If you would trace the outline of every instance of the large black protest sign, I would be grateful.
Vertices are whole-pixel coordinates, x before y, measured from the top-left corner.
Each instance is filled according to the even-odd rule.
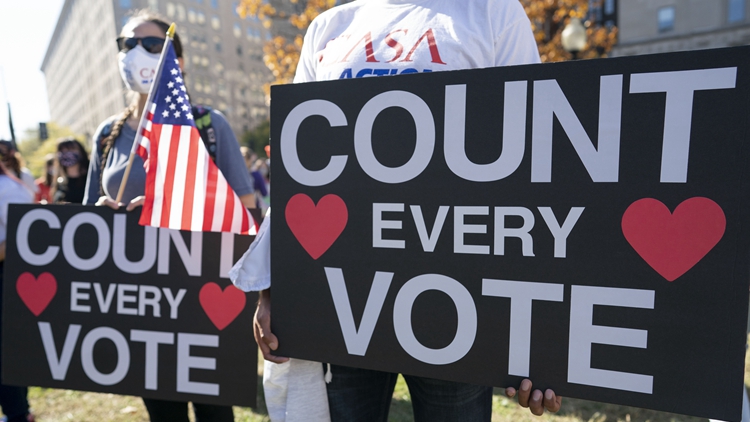
[[[302,84],[272,88],[272,147],[274,151],[274,200],[278,209],[272,223],[273,325],[283,355],[346,365],[496,386],[518,385],[523,376],[562,395],[730,420],[740,418],[748,303],[748,129],[750,102],[750,48],[735,49]]]
[[[4,268],[2,331],[3,384],[31,385],[135,395],[159,399],[228,405],[254,406],[257,386],[257,349],[251,333],[255,297],[236,289],[227,278],[228,270],[247,248],[254,237],[219,233],[183,232],[138,226],[139,212],[116,211],[102,207],[10,205],[7,256]]]

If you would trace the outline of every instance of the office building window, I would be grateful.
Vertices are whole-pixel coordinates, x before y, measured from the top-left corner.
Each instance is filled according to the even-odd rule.
[[[186,12],[184,6],[180,4],[178,4],[176,8],[177,10],[177,19],[180,21],[184,21],[186,16]]]
[[[233,29],[233,33],[235,37],[239,38],[242,34],[242,29],[240,25],[241,24],[235,23]]]
[[[191,23],[195,23],[196,21],[196,14],[195,10],[191,8],[192,9],[188,9],[187,15],[188,17],[188,21]]]
[[[219,30],[221,26],[220,19],[218,16],[212,16],[211,21],[212,28],[216,30]]]
[[[605,14],[610,15],[611,15],[616,12],[615,11],[615,0],[606,0],[605,3]]]
[[[166,10],[167,16],[171,18],[175,17],[176,11],[175,6],[173,3],[169,2],[166,5]]]
[[[158,0],[148,0],[148,8],[155,12],[158,12],[159,9],[158,4]]]
[[[741,22],[745,20],[745,4],[746,0],[729,0],[728,11],[728,22],[730,23]]]
[[[205,23],[206,19],[206,18],[204,13],[199,11],[198,13],[197,11],[197,22],[202,25],[203,24]]]
[[[658,28],[659,32],[666,32],[670,31],[674,29],[675,13],[675,9],[673,5],[668,7],[664,7],[658,10]]]
[[[119,0],[119,4],[121,8],[126,9],[128,9],[132,7],[132,3],[131,0]]]
[[[218,9],[218,0],[211,0],[211,7],[214,9]]]

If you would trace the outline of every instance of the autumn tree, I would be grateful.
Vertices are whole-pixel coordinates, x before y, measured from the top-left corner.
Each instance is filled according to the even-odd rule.
[[[314,18],[324,11],[329,9],[336,4],[336,0],[240,0],[237,10],[241,17],[245,18],[249,16],[258,18],[266,29],[271,30],[274,35],[264,46],[264,61],[267,67],[271,70],[274,77],[273,84],[280,84],[292,82],[300,55],[304,32]]]
[[[538,45],[540,55],[543,62],[552,62],[568,60],[572,58],[571,54],[563,49],[561,41],[561,34],[566,25],[574,18],[578,18],[583,22],[586,29],[587,41],[586,47],[578,53],[578,58],[584,59],[605,57],[617,41],[617,28],[597,25],[588,18],[588,9],[590,0],[520,0],[531,22],[534,36]],[[592,3],[601,7],[602,0],[597,0]]]

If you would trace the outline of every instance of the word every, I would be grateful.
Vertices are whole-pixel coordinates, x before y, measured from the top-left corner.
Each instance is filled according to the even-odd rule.
[[[461,283],[450,277],[438,274],[423,274],[412,278],[403,285],[397,294],[393,309],[393,326],[399,345],[413,358],[432,365],[447,365],[462,359],[473,347],[477,330],[477,310],[471,294]],[[648,331],[644,330],[593,325],[593,306],[609,306],[654,309],[654,291],[634,289],[572,285],[571,289],[568,358],[568,382],[593,386],[650,394],[653,390],[653,376],[591,368],[592,344],[646,348]],[[510,298],[510,326],[508,374],[529,377],[532,310],[532,302],[560,302],[564,300],[564,284],[489,279],[482,279],[482,297]],[[325,267],[325,272],[347,350],[350,355],[365,355],[394,275],[390,272],[376,272],[358,328],[356,328],[342,269]],[[438,349],[426,347],[415,336],[412,325],[412,308],[418,296],[429,289],[445,293],[456,306],[458,320],[455,337],[449,345]]]
[[[601,76],[598,131],[596,146],[589,137],[556,79],[533,81],[531,125],[531,183],[550,183],[552,176],[553,127],[555,119],[559,122],[593,182],[602,183],[619,182],[620,141],[624,84],[624,74]],[[432,161],[436,143],[436,128],[433,112],[422,98],[408,91],[393,90],[378,94],[365,103],[360,110],[353,128],[353,142],[356,159],[362,170],[372,179],[389,184],[403,183],[418,177]],[[506,178],[519,168],[525,153],[526,141],[528,81],[505,81],[503,111],[502,152],[495,162],[484,164],[473,163],[466,155],[466,84],[445,85],[443,154],[447,165],[453,174],[468,181],[489,182]],[[666,94],[660,183],[686,183],[694,96],[695,91],[734,89],[736,84],[737,67],[631,74],[629,82],[629,94]],[[333,155],[325,168],[311,171],[303,165],[297,151],[298,132],[303,121],[312,116],[323,116],[333,128],[350,125],[342,108],[329,100],[313,99],[298,104],[285,116],[280,135],[280,148],[286,170],[292,179],[303,186],[324,186],[339,178],[348,161],[349,155]],[[394,107],[405,109],[413,120],[416,128],[416,144],[412,156],[401,166],[390,168],[379,161],[374,152],[372,135],[375,122],[382,111]]]
[[[93,289],[99,311],[103,314],[109,313],[116,292],[117,297],[116,304],[116,313],[120,315],[131,315],[146,316],[147,307],[151,307],[151,316],[156,317],[161,317],[161,307],[162,291],[170,309],[170,319],[178,319],[178,309],[187,291],[186,289],[178,289],[176,296],[169,287],[160,288],[155,286],[145,285],[119,284],[115,283],[109,284],[105,292],[100,283],[93,282]],[[92,283],[87,282],[71,281],[70,310],[74,312],[80,312],[91,313],[91,305],[82,302],[89,301],[91,297],[90,291],[92,287]],[[130,303],[138,305],[134,307],[128,307]]]
[[[219,336],[188,333],[177,333],[130,329],[130,341],[145,343],[145,390],[158,390],[158,378],[159,346],[167,347],[176,343],[176,392],[215,396],[219,396],[219,384],[203,382],[190,381],[190,369],[216,370],[216,358],[190,355],[191,346],[219,348]],[[98,327],[91,330],[84,336],[80,346],[80,354],[83,371],[90,380],[100,385],[108,386],[118,384],[128,375],[131,361],[130,347],[125,336],[116,329],[109,327]],[[70,324],[59,356],[58,354],[50,322],[37,322],[52,378],[64,382],[83,327],[78,324]],[[94,359],[94,348],[101,340],[107,340],[115,345],[117,357],[116,366],[110,373],[104,373],[97,369]]]
[[[534,256],[533,247],[533,240],[530,232],[535,223],[534,213],[530,209],[523,207],[494,207],[494,255],[505,255],[505,238],[518,238],[522,243],[522,256]],[[469,224],[465,222],[465,216],[489,216],[490,206],[453,206],[453,217],[454,253],[490,255],[489,245],[470,245],[465,243],[465,234],[487,234],[487,224]],[[383,230],[402,230],[402,220],[386,220],[383,216],[383,212],[399,213],[404,212],[404,203],[373,203],[373,248],[382,248],[406,249],[405,240],[383,239]],[[539,212],[554,238],[554,258],[566,258],[566,241],[571,231],[583,212],[585,207],[572,207],[561,225],[550,207],[538,207]],[[433,252],[451,206],[439,206],[432,228],[428,231],[420,205],[411,205],[410,210],[418,233],[423,252]],[[523,224],[519,227],[505,227],[505,217],[521,217]]]

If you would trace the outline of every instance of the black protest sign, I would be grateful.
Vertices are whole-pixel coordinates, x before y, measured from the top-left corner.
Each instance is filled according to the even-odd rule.
[[[228,271],[250,244],[253,237],[221,233],[181,232],[138,225],[139,211],[128,213],[101,207],[10,205],[7,256],[4,268],[2,331],[3,384],[40,386],[133,395],[159,399],[226,405],[255,406],[257,384],[257,349],[251,333],[255,296],[236,289],[227,278]]]
[[[750,104],[750,48],[709,51],[278,86],[272,88],[272,147],[274,151],[274,199],[278,209],[272,223],[273,325],[282,355],[393,372],[504,387],[529,377],[537,388],[552,388],[561,395],[723,419],[739,419],[742,398],[745,334],[748,305],[748,172],[748,111]]]

